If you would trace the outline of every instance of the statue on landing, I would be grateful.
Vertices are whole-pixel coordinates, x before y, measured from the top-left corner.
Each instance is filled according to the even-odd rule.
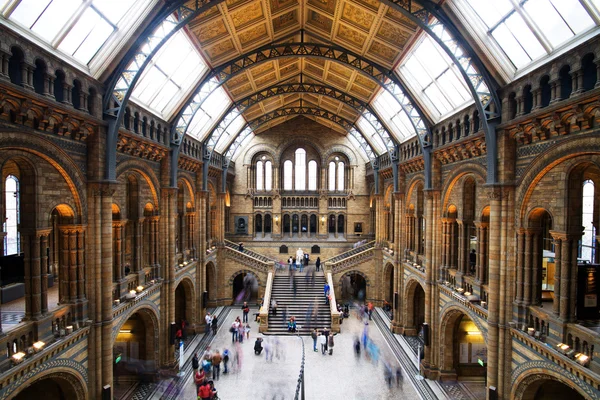
[[[298,263],[301,263],[303,261],[304,257],[304,253],[302,249],[300,248],[299,247],[296,253],[296,259]]]

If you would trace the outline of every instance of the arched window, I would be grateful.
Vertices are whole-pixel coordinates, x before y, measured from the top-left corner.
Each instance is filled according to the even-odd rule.
[[[316,161],[312,160],[308,162],[308,190],[313,191],[313,190],[317,190],[317,165]]]
[[[584,233],[581,239],[581,258],[585,260],[593,263],[595,258],[594,250],[594,242],[595,235],[593,223],[594,203],[595,189],[594,182],[590,180],[586,180],[583,185],[582,223],[584,229]]]
[[[264,189],[264,185],[263,174],[264,173],[263,168],[263,163],[262,161],[258,161],[256,165],[256,189],[258,190],[262,190]]]
[[[12,175],[8,175],[5,181],[5,216],[4,231],[6,235],[4,239],[4,255],[20,254],[20,233],[18,230],[18,226],[20,222],[20,201],[19,182],[18,178]]]
[[[333,161],[329,163],[328,182],[328,190],[333,191],[335,191],[335,164]]]
[[[337,169],[338,167],[337,174],[338,181],[337,184],[337,189],[341,191],[345,190],[345,169],[344,171],[345,166],[344,162],[339,161],[341,162],[338,163]]]
[[[306,152],[303,148],[298,148],[295,153],[295,190],[303,191],[306,190]]]
[[[272,162],[270,161],[266,161],[265,164],[265,190],[269,191],[272,190]]]
[[[293,181],[292,183],[293,175],[293,165],[292,161],[288,160],[284,162],[284,190],[292,190],[293,186]]]

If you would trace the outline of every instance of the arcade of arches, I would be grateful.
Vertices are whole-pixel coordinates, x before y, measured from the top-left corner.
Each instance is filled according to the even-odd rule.
[[[487,398],[515,399],[600,398],[600,18],[598,0],[495,0],[416,0],[409,2],[350,0],[229,0],[223,3],[149,0],[98,1],[0,0],[0,214],[4,221],[0,235],[0,398],[101,399],[106,385],[115,398],[125,398],[130,386],[152,381],[161,369],[175,365],[176,354],[170,339],[178,329],[185,338],[203,334],[206,311],[247,301],[254,305],[266,294],[270,274],[302,248],[314,263],[318,256],[339,302],[371,302],[390,316],[388,329],[423,351],[418,370],[424,377],[441,382],[485,381]]]

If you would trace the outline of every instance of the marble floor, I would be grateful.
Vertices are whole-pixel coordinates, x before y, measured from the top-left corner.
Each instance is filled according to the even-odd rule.
[[[2,330],[6,333],[17,327],[25,315],[25,299],[23,296],[22,298],[0,305],[0,315],[2,326]],[[48,289],[48,312],[52,311],[59,307],[58,301],[59,293],[58,282],[52,287]]]
[[[221,327],[211,343],[211,349],[228,350],[233,353],[230,362],[231,373],[222,376],[215,383],[220,399],[294,399],[296,391],[302,358],[302,339],[305,347],[305,399],[347,400],[356,399],[421,399],[409,379],[404,378],[397,386],[395,381],[389,388],[384,379],[384,359],[395,369],[399,364],[375,324],[365,325],[353,317],[345,320],[342,326],[342,333],[335,336],[335,343],[333,355],[324,355],[320,352],[314,352],[311,337],[260,336],[275,349],[273,359],[267,361],[264,350],[261,356],[255,355],[253,349],[257,325],[251,323],[250,339],[241,344],[232,344],[231,337],[228,328],[239,313],[235,308],[228,315],[226,321]],[[356,336],[360,336],[366,327],[371,340],[380,348],[380,357],[377,363],[366,359],[364,350],[359,358],[353,351],[353,343]],[[192,375],[185,377],[183,391],[176,398],[196,400]],[[233,354],[240,354],[238,362],[237,357]],[[256,310],[251,310],[250,315]]]

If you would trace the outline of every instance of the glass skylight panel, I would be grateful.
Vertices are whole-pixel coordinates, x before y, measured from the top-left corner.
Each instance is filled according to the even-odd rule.
[[[203,141],[210,132],[213,127],[218,121],[221,116],[227,109],[231,102],[229,98],[223,89],[220,87],[211,94],[196,112],[190,123],[190,124],[186,133],[197,139]]]
[[[380,154],[385,153],[387,150],[383,141],[371,123],[363,117],[358,119],[357,124],[363,134],[366,135],[369,141],[373,146],[379,155]]]
[[[181,31],[172,36],[151,61],[151,65],[147,68],[135,87],[132,95],[144,105],[159,113],[162,117],[168,117],[170,113],[176,106],[194,87],[193,83],[199,79],[205,72],[206,66],[187,36]],[[168,25],[163,24],[165,29],[169,29]],[[210,116],[215,112],[208,111]],[[221,100],[218,104],[223,104]]]
[[[408,117],[394,97],[387,90],[381,90],[374,100],[373,105],[377,113],[398,141],[403,141],[403,139],[415,136],[416,133]],[[409,124],[404,124],[405,120]]]
[[[527,0],[523,1],[497,0],[493,1],[465,0],[488,28],[486,35],[482,34],[484,38],[492,37],[517,69],[521,68],[545,55],[550,54],[557,48],[582,33],[595,26],[592,14],[597,13],[600,1],[592,0],[585,8],[581,0]],[[595,10],[587,10],[587,6]]]
[[[113,32],[114,28],[105,20],[92,8],[88,8],[62,41],[58,48],[68,54],[72,55],[80,61],[87,64],[90,60]]]
[[[22,0],[14,2],[18,4],[14,10],[6,15],[9,19],[22,25],[36,34],[55,48],[73,57],[86,65],[107,42],[110,37],[121,28],[128,29],[132,24],[132,19],[127,20],[123,18],[131,9],[135,2],[139,9],[143,9],[151,0],[96,0],[92,1],[74,0]],[[5,6],[6,1],[0,0],[0,10]],[[118,25],[123,22],[123,26]]]
[[[215,149],[217,152],[222,153],[240,131],[246,122],[241,114],[230,123],[225,131],[218,140]],[[229,116],[226,117],[229,118]]]
[[[136,0],[94,0],[93,5],[97,10],[101,12],[103,16],[109,20],[112,24],[117,25],[125,14],[131,7]]]

